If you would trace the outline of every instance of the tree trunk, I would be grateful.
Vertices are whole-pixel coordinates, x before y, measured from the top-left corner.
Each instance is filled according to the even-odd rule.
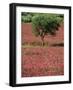
[[[42,46],[44,46],[44,37],[42,36],[41,38],[42,42]]]

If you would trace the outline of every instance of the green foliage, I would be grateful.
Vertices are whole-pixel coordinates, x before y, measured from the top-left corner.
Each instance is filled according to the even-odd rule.
[[[32,17],[37,16],[43,16],[41,15],[45,16],[50,17],[52,16],[61,18],[63,22],[63,18],[64,18],[62,14],[53,14],[41,13],[32,13],[26,12],[22,12],[21,17],[21,21],[27,23],[28,22],[32,22]]]
[[[21,21],[25,23],[31,22],[32,20],[32,16],[28,14],[29,15],[24,15],[21,17]]]
[[[38,14],[40,15],[36,15],[32,17],[32,26],[33,30],[32,30],[35,35],[38,36],[44,36],[48,34],[55,35],[57,30],[58,30],[58,28],[63,20],[62,18],[55,14],[56,15],[52,14]]]

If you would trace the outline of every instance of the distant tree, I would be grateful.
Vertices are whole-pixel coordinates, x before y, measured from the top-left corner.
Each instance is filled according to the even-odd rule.
[[[42,41],[42,45],[44,45],[44,39],[46,35],[50,34],[51,35],[55,35],[57,30],[58,30],[58,28],[60,25],[63,19],[60,17],[56,15],[50,15],[42,14],[38,14],[40,15],[36,15],[32,17],[32,29],[33,27],[32,32],[33,32],[35,36],[40,36]]]
[[[30,23],[32,19],[32,16],[28,14],[29,15],[24,15],[21,17],[21,21],[24,23]]]

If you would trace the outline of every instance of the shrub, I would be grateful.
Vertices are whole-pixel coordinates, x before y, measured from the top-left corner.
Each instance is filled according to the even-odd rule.
[[[27,23],[32,21],[32,16],[30,15],[25,15],[27,16],[22,16],[21,19],[22,22]]]

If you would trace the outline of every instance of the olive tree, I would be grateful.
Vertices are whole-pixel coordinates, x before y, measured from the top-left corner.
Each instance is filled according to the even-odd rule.
[[[50,34],[51,35],[55,35],[57,30],[58,30],[58,28],[60,25],[63,19],[60,17],[56,15],[47,15],[43,14],[39,14],[32,17],[32,32],[33,32],[35,36],[40,36],[42,41],[42,45],[44,45],[44,39],[46,35]]]

